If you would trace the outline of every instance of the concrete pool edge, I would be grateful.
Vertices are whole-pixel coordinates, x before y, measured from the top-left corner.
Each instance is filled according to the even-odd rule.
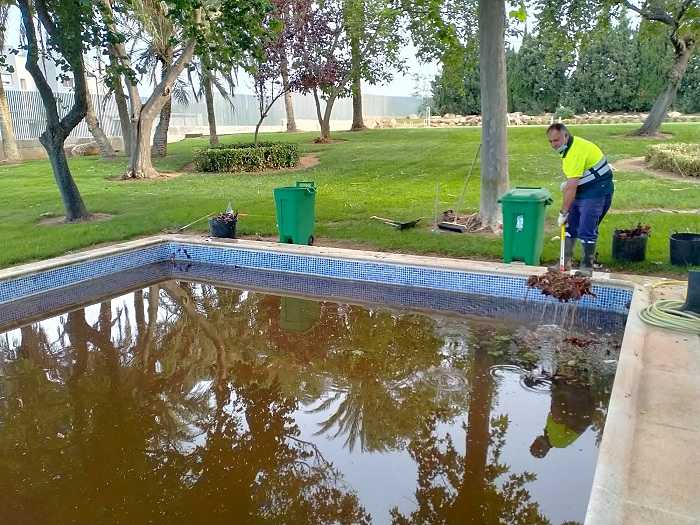
[[[683,404],[690,412],[684,424],[682,441],[677,440],[675,427],[668,424],[668,415],[677,412],[674,397],[652,386],[670,380],[693,400],[693,394],[700,392],[700,336],[683,336],[647,326],[638,317],[638,312],[650,302],[651,285],[663,279],[595,273],[593,283],[601,286],[621,288],[633,291],[617,372],[614,384],[586,517],[586,524],[591,525],[619,523],[697,523],[699,503],[695,502],[692,482],[697,476],[698,461],[694,453],[700,446],[700,408],[694,409],[687,399]],[[0,270],[0,281],[31,275],[69,265],[164,244],[180,243],[193,245],[231,248],[412,266],[506,277],[522,278],[532,274],[545,272],[544,268],[489,262],[331,248],[279,244],[270,242],[241,240],[218,240],[186,235],[161,235],[75,253],[48,260]],[[660,454],[660,443],[673,443],[674,464],[689,470],[687,474],[644,464],[642,460]],[[648,493],[651,486],[663,494],[663,486],[679,492],[678,477],[686,478],[686,493],[664,494],[652,498]],[[660,350],[674,356],[674,360],[660,362]],[[677,297],[685,290],[675,290],[670,293]],[[639,435],[651,435],[651,440],[639,439]]]

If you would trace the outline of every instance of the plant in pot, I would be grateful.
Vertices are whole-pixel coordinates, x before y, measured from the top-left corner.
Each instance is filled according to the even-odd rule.
[[[612,255],[615,260],[624,261],[644,261],[646,254],[647,241],[650,234],[651,226],[639,223],[636,227],[629,229],[616,229],[613,234]]]
[[[238,211],[234,211],[229,207],[226,211],[215,216],[209,219],[209,228],[211,236],[223,238],[235,238],[238,215]]]

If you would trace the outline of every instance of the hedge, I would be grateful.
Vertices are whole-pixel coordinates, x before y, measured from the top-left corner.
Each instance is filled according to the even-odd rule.
[[[248,143],[246,144],[228,144],[213,148],[208,148],[195,152],[193,160],[197,171],[210,172],[242,172],[261,171],[271,169],[287,168],[296,166],[300,157],[299,149],[296,144],[278,143],[260,143],[256,145]]]
[[[647,162],[652,167],[674,172],[684,176],[700,177],[700,144],[686,144],[676,143],[674,144],[660,144],[649,146],[645,157]]]

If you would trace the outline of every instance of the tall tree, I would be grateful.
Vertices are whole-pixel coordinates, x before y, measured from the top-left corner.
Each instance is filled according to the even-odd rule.
[[[281,69],[281,73],[284,92],[284,99],[286,118],[286,132],[297,132],[298,130],[295,117],[292,93],[289,78],[289,63],[286,51],[282,58]]]
[[[94,105],[92,99],[91,94],[88,92],[86,99],[86,112],[85,119],[89,130],[99,148],[102,157],[108,159],[115,158],[116,154],[100,123],[95,111]]]
[[[2,143],[5,159],[12,161],[20,161],[21,157],[18,148],[13,128],[7,96],[4,88],[4,84],[0,81],[0,132],[2,135]],[[14,2],[4,0],[0,2],[0,54],[4,53],[6,24],[10,8]],[[8,66],[4,63],[4,57],[0,59],[0,69],[7,69],[9,72]]]
[[[700,113],[700,55],[696,54],[691,61],[684,77],[683,82],[679,91],[680,96],[678,102],[679,109],[687,113]]]
[[[432,87],[434,111],[439,114],[452,113],[465,115],[480,114],[481,110],[479,67],[479,58],[478,41],[470,40],[464,47],[456,50],[454,58],[443,57],[441,70],[432,83]]]
[[[202,71],[201,80],[203,87],[204,94],[207,111],[207,117],[209,129],[210,141],[210,145],[215,146],[220,143],[217,132],[216,121],[216,117],[214,103],[214,99],[212,87],[213,84],[212,79],[213,73],[210,67],[206,62],[206,59],[202,59]]]
[[[139,22],[133,35],[134,40],[142,42],[146,47],[141,54],[137,69],[150,72],[152,84],[157,84],[156,71],[160,69],[160,81],[167,79],[169,70],[177,53],[175,42],[181,39],[173,22],[168,16],[168,5],[157,0],[132,0],[130,4],[133,16]],[[167,153],[168,136],[172,107],[172,89],[164,93],[165,100],[159,114],[159,118],[153,138],[152,151],[153,156],[164,157]]]
[[[637,107],[639,80],[639,60],[635,38],[626,16],[623,15],[616,25],[612,25],[608,17],[602,18],[595,30],[591,32],[588,40],[582,44],[576,66],[569,83],[566,105],[571,106],[577,111],[589,111],[600,110],[609,112],[622,111],[634,111]]]
[[[400,56],[400,50],[406,42],[401,20],[401,11],[394,2],[387,0],[344,0],[343,9],[344,24],[350,50],[350,91],[352,95],[353,118],[351,130],[356,131],[365,129],[362,102],[362,80],[375,84],[390,80],[392,69],[403,70],[403,62]]]
[[[133,146],[125,178],[147,178],[157,176],[157,172],[153,166],[150,145],[150,138],[154,122],[166,103],[179,76],[192,59],[196,50],[199,55],[208,53],[216,63],[229,69],[239,60],[242,52],[253,46],[254,35],[262,31],[261,21],[270,7],[265,0],[247,0],[243,2],[232,0],[222,0],[203,3],[199,0],[178,0],[159,4],[167,7],[164,12],[182,38],[182,44],[172,63],[167,68],[167,73],[154,88],[149,98],[142,103],[132,75],[125,75],[129,92],[132,127],[132,140]],[[133,72],[129,57],[123,45],[117,45],[119,67],[128,72]],[[102,0],[106,11],[112,17],[111,24],[115,26],[111,0]],[[128,10],[131,4],[125,1],[121,9]]]
[[[258,103],[259,119],[255,126],[254,143],[257,145],[260,126],[277,100],[286,95],[298,85],[297,61],[291,64],[291,69],[287,61],[288,49],[292,48],[294,25],[289,23],[290,2],[286,0],[274,0],[272,10],[265,19],[263,23],[268,30],[260,36],[257,47],[259,52],[251,53],[245,62],[244,68],[252,76],[254,90]]]
[[[92,4],[81,0],[63,0],[59,3],[48,0],[18,0],[27,42],[26,66],[36,85],[46,112],[47,126],[39,139],[47,152],[63,202],[67,221],[74,221],[87,218],[89,215],[69,168],[64,149],[64,142],[72,130],[79,124],[86,114],[87,100],[87,90],[85,80],[85,67],[83,59],[87,36],[97,40],[96,34],[100,29],[95,21],[99,19]],[[34,22],[35,13],[48,36],[49,49],[65,75],[71,71],[74,81],[74,95],[72,107],[63,118],[59,117],[57,102],[50,86],[39,64],[39,48],[37,40],[37,29]]]
[[[498,226],[500,217],[498,199],[509,187],[507,147],[507,84],[505,58],[505,23],[506,17],[505,0],[481,0],[479,4],[480,68],[482,123],[481,182],[479,214],[483,225],[495,230]]]
[[[652,107],[655,100],[665,86],[668,75],[669,66],[673,59],[673,51],[668,34],[670,30],[663,24],[654,23],[641,19],[635,38],[638,67],[638,84],[636,96],[636,110],[647,111]]]
[[[565,47],[558,44],[564,38],[559,27],[555,27],[553,32],[551,25],[543,25],[536,34],[526,34],[518,51],[509,57],[508,70],[509,105],[513,110],[537,114],[544,112],[554,112],[559,104],[567,81],[566,74],[573,61],[573,54]]]
[[[334,103],[339,97],[351,94],[352,66],[352,51],[351,34],[360,34],[356,27],[348,32],[348,22],[353,26],[358,23],[354,12],[347,11],[343,0],[330,0],[319,4],[304,0],[299,0],[294,11],[294,58],[299,64],[300,85],[299,90],[314,96],[319,124],[321,129],[321,141],[328,141],[330,137],[330,119]],[[398,10],[379,0],[374,1],[364,0],[362,36],[358,37],[361,77],[372,82],[390,78],[390,64],[399,64],[398,55],[401,38],[397,36]],[[326,104],[322,108],[321,100]]]
[[[628,0],[620,0],[623,5],[648,21],[666,25],[670,29],[669,38],[674,52],[672,65],[668,73],[666,85],[657,98],[643,126],[634,133],[643,136],[657,134],[668,110],[674,101],[679,87],[695,49],[697,40],[700,35],[700,7],[696,0],[671,0],[667,2],[660,0],[645,0],[640,6]]]

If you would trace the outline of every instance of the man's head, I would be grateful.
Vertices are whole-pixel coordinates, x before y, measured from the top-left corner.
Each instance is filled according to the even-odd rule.
[[[532,456],[536,458],[544,458],[547,454],[550,449],[551,449],[551,445],[546,435],[540,435],[535,439],[531,445],[530,450]]]
[[[561,123],[554,123],[547,128],[547,136],[552,148],[561,153],[565,148],[571,135],[567,127]]]

